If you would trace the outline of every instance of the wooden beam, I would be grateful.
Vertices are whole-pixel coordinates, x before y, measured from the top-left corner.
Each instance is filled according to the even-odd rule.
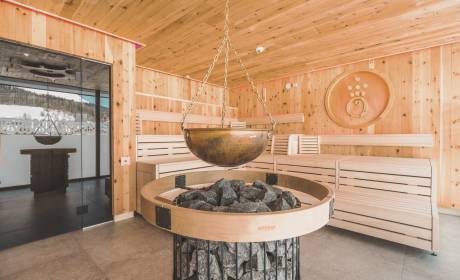
[[[364,134],[358,134],[354,135],[320,135],[320,145],[350,145],[357,146],[355,145],[364,146],[386,146],[409,147],[433,147],[434,145],[433,134],[374,134],[370,135]]]
[[[44,10],[33,7],[17,1],[11,0],[0,0],[2,1],[31,11],[37,14],[40,14],[49,17],[57,19],[66,23],[70,23],[71,24],[79,27],[97,32],[111,37],[131,43],[135,45],[136,49],[140,48],[145,47],[145,44],[126,38],[122,36],[111,33],[100,29],[93,26],[88,25],[72,20]]]
[[[180,123],[182,119],[182,114],[180,113],[166,112],[158,111],[142,110],[138,110],[140,120],[152,121],[163,122],[167,122]],[[193,114],[189,114],[186,119],[186,123],[195,124],[199,124],[220,125],[221,123],[221,117],[206,116]],[[225,125],[230,125],[231,122],[237,121],[237,119],[231,118],[226,118]]]
[[[186,99],[178,98],[166,96],[155,94],[146,93],[140,92],[136,92],[136,95],[149,97],[154,98],[162,99],[165,100],[176,101],[186,103],[190,103],[193,101]],[[204,105],[209,106],[218,107],[222,107],[222,105],[220,104],[210,103],[195,101],[194,104]],[[226,106],[226,108],[236,110],[238,110],[238,107]]]
[[[286,123],[302,123],[305,121],[305,117],[303,113],[294,113],[290,114],[286,114],[274,115],[272,116],[274,120],[275,120],[277,124]],[[269,124],[270,120],[268,116],[262,116],[264,117],[259,117],[239,118],[239,121],[246,122],[247,125],[254,125]]]

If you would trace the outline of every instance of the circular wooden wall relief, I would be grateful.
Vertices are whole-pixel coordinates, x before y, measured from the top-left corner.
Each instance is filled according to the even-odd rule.
[[[380,119],[390,110],[393,100],[391,85],[388,79],[377,73],[370,71],[357,71],[355,72],[342,74],[334,80],[327,90],[325,101],[326,110],[330,118],[339,125],[343,127],[353,128],[369,126]]]

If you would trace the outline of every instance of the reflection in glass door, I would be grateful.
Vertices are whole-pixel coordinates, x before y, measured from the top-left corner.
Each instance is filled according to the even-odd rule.
[[[110,194],[111,196],[110,97],[110,66],[77,58],[33,48],[0,40],[0,250],[9,247],[67,232],[111,220],[112,216]]]

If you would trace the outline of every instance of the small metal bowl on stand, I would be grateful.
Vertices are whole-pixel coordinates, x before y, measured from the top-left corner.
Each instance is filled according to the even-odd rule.
[[[62,138],[62,136],[56,136],[38,135],[34,135],[35,140],[39,143],[40,143],[44,145],[52,145],[58,143]]]

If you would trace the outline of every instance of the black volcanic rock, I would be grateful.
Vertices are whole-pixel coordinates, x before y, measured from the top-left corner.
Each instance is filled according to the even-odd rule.
[[[246,187],[241,188],[239,193],[240,197],[240,202],[242,202],[241,199],[242,197],[250,201],[255,201],[262,195],[263,191],[263,190],[257,188],[244,186]]]
[[[235,179],[234,180],[230,180],[230,184],[233,189],[236,193],[239,193],[241,188],[244,188],[246,185],[244,181]]]
[[[237,194],[233,189],[230,184],[227,184],[225,185],[219,189],[218,195],[219,197],[219,205],[222,206],[226,206],[231,204],[237,200],[238,199],[238,195]]]
[[[295,254],[296,247],[291,239],[275,241],[247,243],[223,242],[209,241],[185,237],[178,237],[181,241],[179,255],[174,255],[179,262],[176,272],[181,275],[179,280],[218,280],[222,279],[229,280],[257,280],[272,279],[285,280],[293,278],[298,272],[295,263]],[[192,190],[184,192],[175,199],[175,203],[180,206],[198,210],[233,213],[251,213],[281,211],[300,207],[300,202],[294,194],[257,180],[251,185],[239,180],[231,180],[221,179],[210,186],[199,190]]]
[[[216,192],[214,193],[219,193],[220,189],[226,186],[231,186],[231,185],[230,181],[223,178],[214,183],[214,184],[207,188],[210,190]]]
[[[288,210],[294,208],[300,207],[300,202],[291,192],[282,190],[259,180],[254,181],[252,185],[247,185],[243,180],[227,180],[222,178],[210,186],[202,189],[190,190],[181,194],[175,199],[175,203],[180,206],[188,208],[206,211],[244,213],[266,212]]]
[[[277,199],[277,195],[271,186],[270,186],[266,188],[259,194],[258,199],[266,204],[268,204],[276,200]]]
[[[243,213],[265,212],[270,212],[271,210],[270,209],[265,203],[261,202],[250,202],[242,203],[236,202],[231,205],[228,208],[226,212]]]
[[[269,205],[270,209],[273,211],[278,211],[287,210],[291,209],[291,206],[287,203],[285,199],[281,197],[279,197]]]
[[[257,181],[254,181],[253,186],[259,189],[266,191],[275,192],[276,195],[278,196],[282,194],[282,190],[278,188],[274,187],[271,185],[265,183],[259,180],[255,180]]]
[[[185,201],[180,205],[183,207],[194,209],[198,209],[206,203],[205,201],[196,199],[192,199],[192,200]]]
[[[288,203],[291,208],[295,208],[300,207],[300,202],[291,192],[287,191],[283,191],[281,197]]]
[[[199,193],[198,198],[214,206],[216,206],[218,205],[219,197],[217,193],[211,190],[205,191],[204,190]]]
[[[176,197],[175,202],[180,205],[185,202],[188,201],[198,199],[200,195],[201,190],[192,190],[181,193],[179,196]]]

